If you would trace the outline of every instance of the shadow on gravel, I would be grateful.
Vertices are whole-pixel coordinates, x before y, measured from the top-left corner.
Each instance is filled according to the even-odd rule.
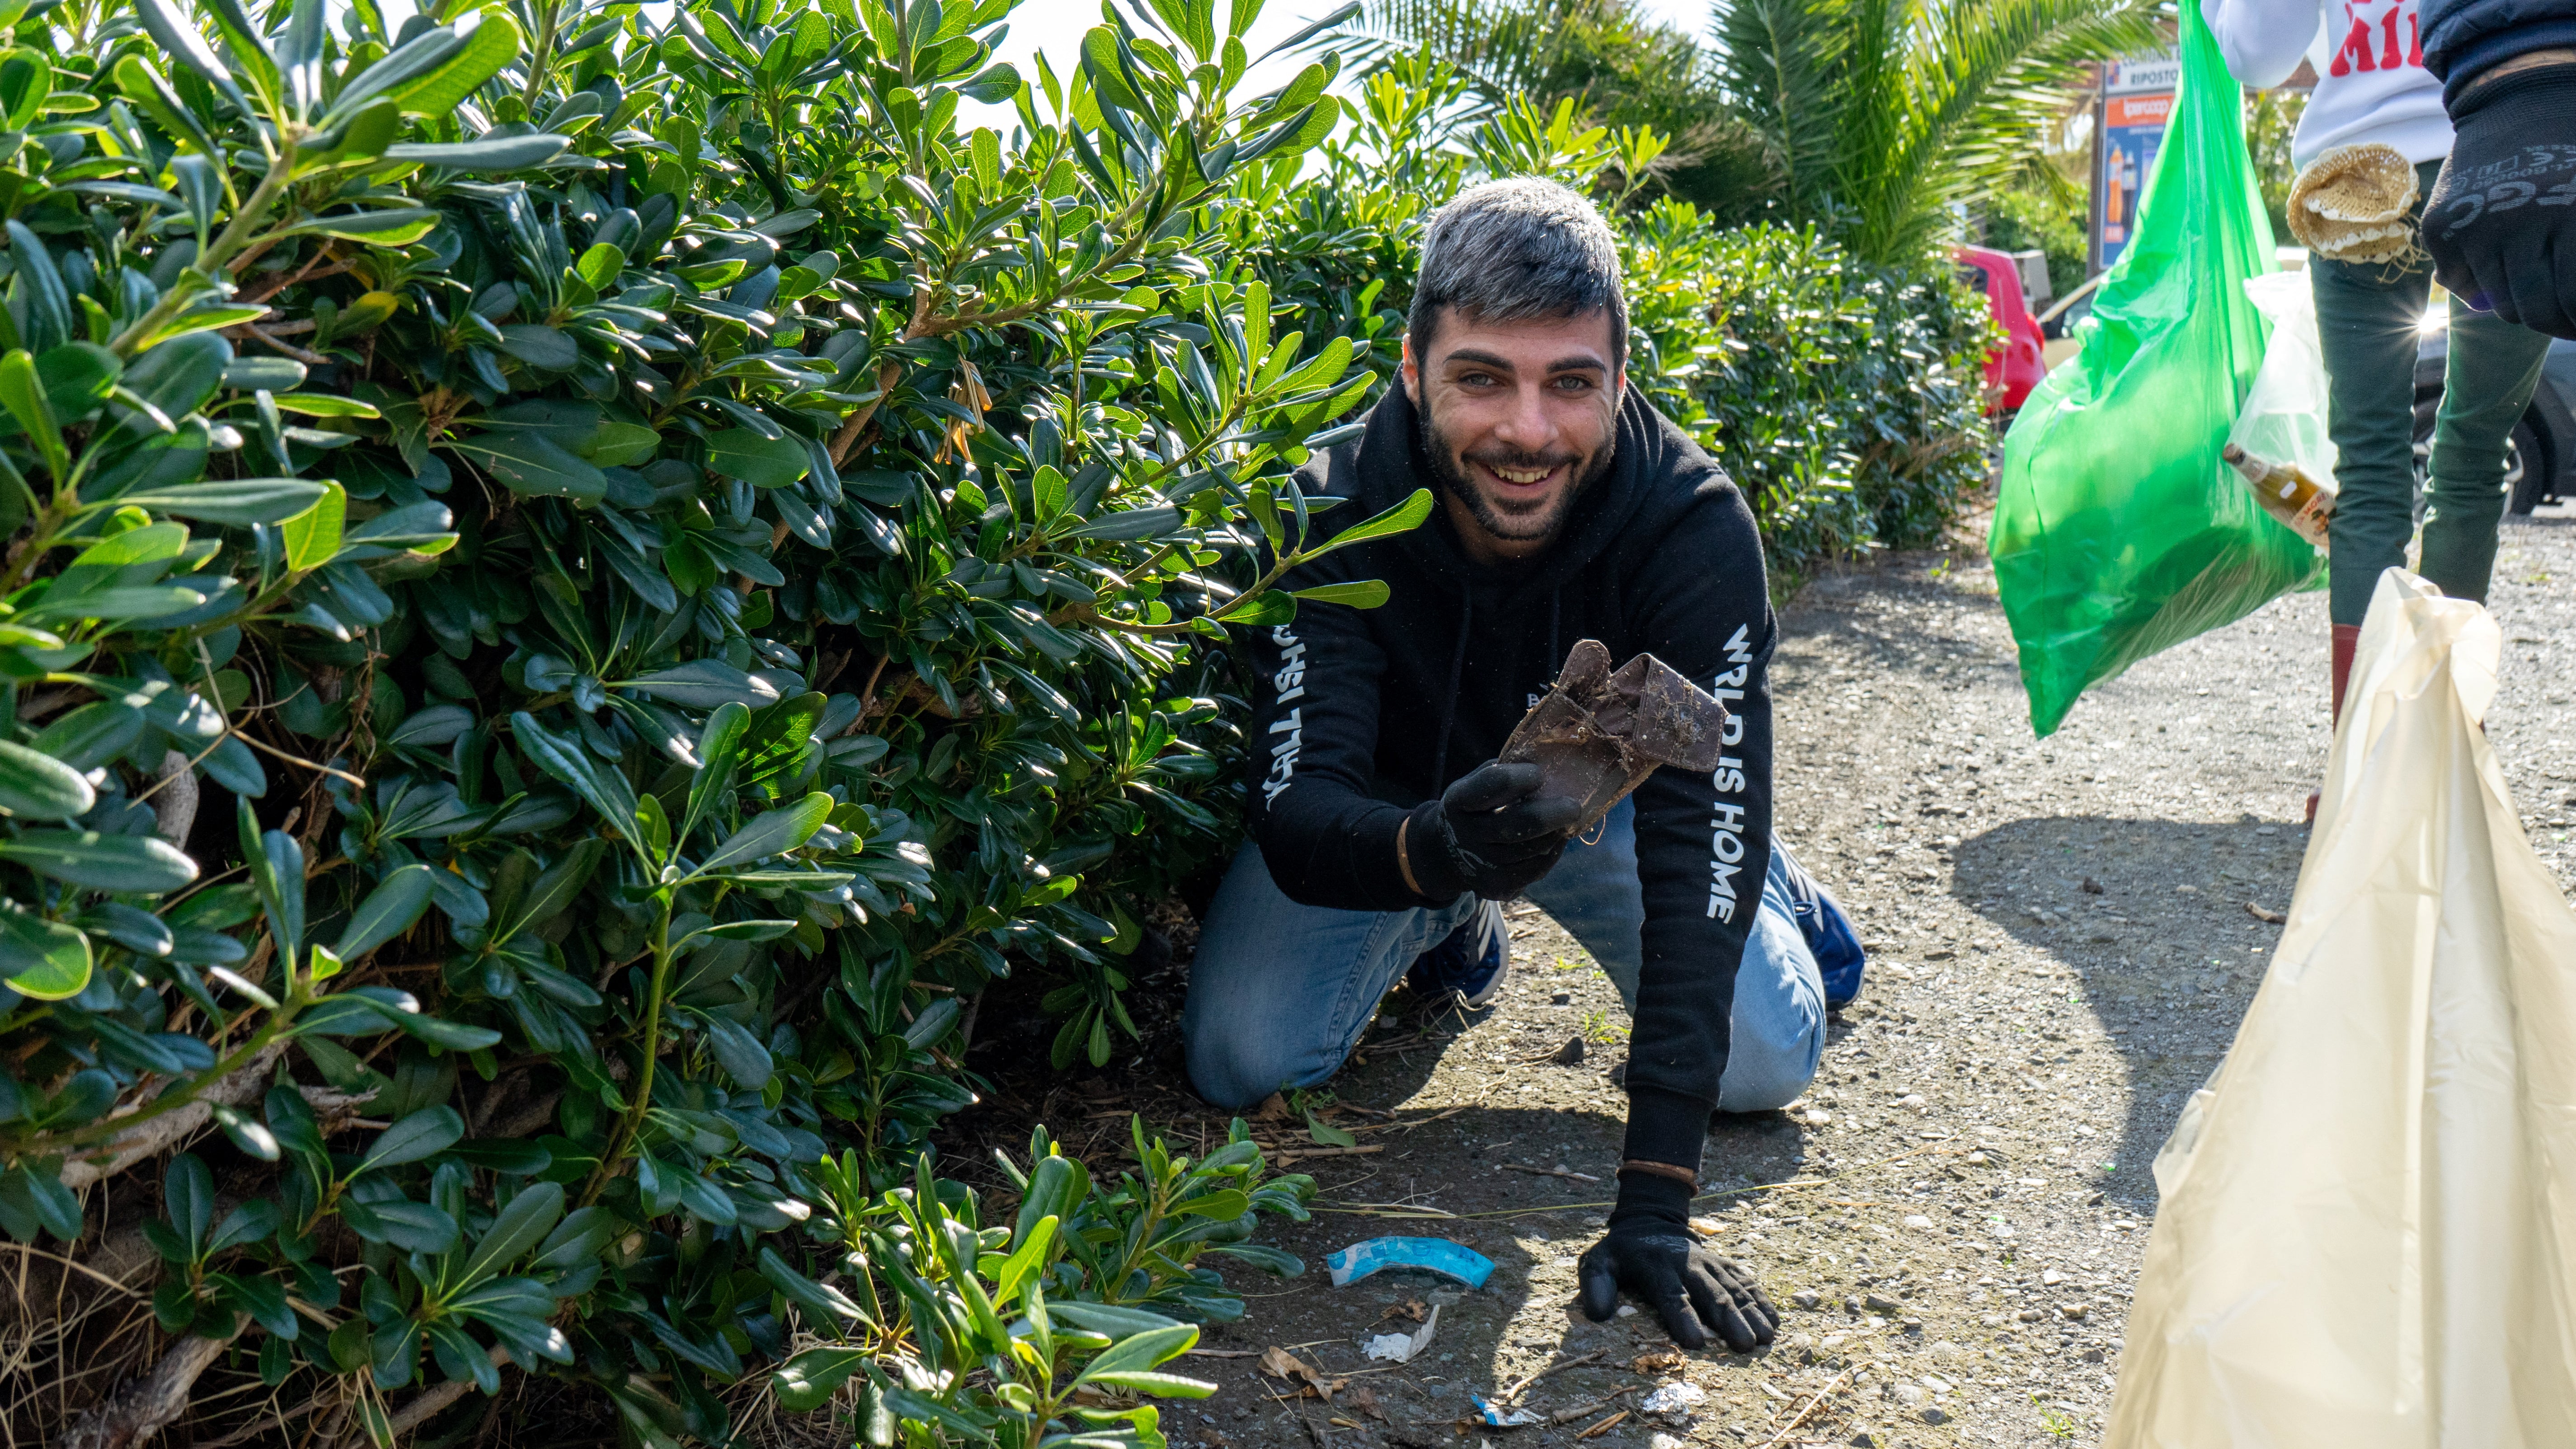
[[[2101,1018],[2127,1077],[2129,1112],[2116,1144],[2083,1143],[2083,1155],[2118,1167],[2093,1179],[2112,1199],[2143,1208],[2155,1199],[2151,1164],[2190,1092],[2203,1083],[2226,1051],[2270,961],[2280,928],[2256,913],[2284,911],[2295,885],[2308,834],[2296,821],[2265,821],[2249,815],[2232,824],[2066,816],[2015,821],[1964,841],[1954,851],[1953,895],[2026,945],[2044,952],[2077,978],[2072,991],[2054,969],[2015,982],[1980,1012],[1982,1028],[2002,1035],[1969,1052],[2042,1089],[2104,1080],[2099,1068],[2087,1071],[2066,1030],[2069,1015],[2089,1011]]]

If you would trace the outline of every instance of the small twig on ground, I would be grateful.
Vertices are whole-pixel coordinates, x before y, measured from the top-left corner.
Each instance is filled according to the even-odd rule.
[[[1495,1401],[1498,1405],[1507,1405],[1512,1402],[1533,1383],[1558,1371],[1596,1361],[1605,1357],[1608,1351],[1604,1349],[1549,1365],[1533,1372],[1504,1390]]]
[[[1840,1372],[1782,1427],[1761,1449],[1774,1449],[1829,1397],[1835,1389],[1852,1370],[1847,1367]]]
[[[1347,1147],[1315,1147],[1282,1149],[1277,1159],[1281,1166],[1305,1158],[1342,1157],[1377,1154],[1386,1151],[1382,1143]]]
[[[1624,1409],[1581,1431],[1575,1436],[1578,1440],[1594,1438],[1606,1433],[1630,1416],[1631,1411]]]
[[[1578,1173],[1561,1168],[1542,1168],[1513,1163],[1497,1163],[1500,1168],[1536,1175],[1548,1176],[1587,1183],[1597,1183],[1601,1180],[1596,1176]]]
[[[1623,1387],[1597,1399],[1556,1412],[1549,1416],[1548,1423],[1553,1426],[1571,1422],[1597,1412],[1636,1391],[1636,1385]]]

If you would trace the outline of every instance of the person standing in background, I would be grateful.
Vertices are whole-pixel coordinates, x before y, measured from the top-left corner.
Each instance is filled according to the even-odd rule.
[[[2314,249],[2308,266],[2329,386],[2328,431],[2338,450],[2338,496],[2330,526],[2331,708],[2338,719],[2353,654],[2373,590],[2386,567],[2403,565],[2415,525],[2413,405],[2419,330],[2434,273],[2429,258],[2412,243],[2422,203],[2405,197],[2385,228],[2341,259]],[[2417,0],[2202,0],[2202,10],[2236,80],[2262,90],[2285,82],[2321,32],[2327,55],[2291,146],[2302,184],[2292,193],[2293,229],[2301,229],[2300,197],[2320,173],[2384,156],[2401,181],[2412,166],[2414,199],[2429,193],[2453,141],[2440,83],[2424,64]],[[2447,595],[2484,602],[2504,509],[2506,444],[2536,385],[2548,338],[2464,303],[2456,294],[2449,301],[2448,361],[2433,441],[2419,572]],[[2471,0],[2503,7],[2523,0]]]

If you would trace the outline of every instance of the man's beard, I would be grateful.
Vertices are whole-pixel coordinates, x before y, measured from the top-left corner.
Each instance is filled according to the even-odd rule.
[[[1609,470],[1615,458],[1615,432],[1589,460],[1570,452],[1532,453],[1491,445],[1463,455],[1453,447],[1427,412],[1417,412],[1419,441],[1439,490],[1463,502],[1480,527],[1495,538],[1514,541],[1549,540],[1558,533],[1576,501]],[[1480,463],[1489,468],[1544,472],[1560,466],[1580,469],[1569,486],[1547,503],[1534,508],[1505,510],[1484,493],[1464,467],[1464,463]]]

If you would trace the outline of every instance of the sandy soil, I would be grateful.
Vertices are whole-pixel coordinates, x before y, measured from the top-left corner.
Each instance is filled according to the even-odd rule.
[[[1509,993],[1487,1012],[1430,1019],[1399,991],[1349,1070],[1307,1102],[1374,1150],[1301,1159],[1322,1187],[1314,1222],[1265,1236],[1306,1256],[1311,1271],[1288,1282],[1242,1274],[1251,1314],[1210,1332],[1186,1369],[1224,1384],[1217,1397],[1166,1412],[1173,1443],[1218,1446],[1537,1446],[2046,1445],[2095,1443],[2112,1398],[2129,1295],[2156,1208],[2151,1163],[2185,1097],[2219,1061],[2265,967],[2307,843],[2300,813],[2328,746],[2324,597],[2303,594],[2154,659],[2088,696],[2054,738],[2034,742],[1990,569],[1967,551],[1899,557],[1818,581],[1787,611],[1776,673],[1783,829],[1859,920],[1875,958],[1861,1001],[1838,1016],[1815,1088],[1793,1110],[1726,1121],[1707,1147],[1705,1224],[1787,1310],[1779,1344],[1760,1354],[1675,1353],[1649,1314],[1592,1326],[1571,1309],[1574,1259],[1601,1227],[1625,1104],[1613,1080],[1626,1024],[1606,977],[1535,907],[1516,907]],[[2554,508],[2508,526],[2493,605],[2511,642],[2491,729],[2534,841],[2569,881],[2575,789],[2576,510]],[[1016,1107],[1041,1111],[1100,1168],[1115,1162],[1130,1109],[1184,1138],[1212,1125],[1181,1084],[1168,1025],[1145,1056]],[[1452,1237],[1498,1265],[1481,1291],[1398,1273],[1335,1290],[1320,1258],[1354,1239],[1401,1233]],[[1436,1339],[1409,1364],[1369,1361],[1360,1346],[1438,1306]],[[1340,1386],[1330,1403],[1258,1371],[1258,1353],[1277,1345]],[[1477,1405],[1552,1367],[1511,1402],[1544,1422],[1491,1429]],[[1685,1384],[1703,1397],[1684,1412],[1646,1413],[1646,1395]],[[1282,1147],[1311,1146],[1301,1117],[1256,1125]]]

